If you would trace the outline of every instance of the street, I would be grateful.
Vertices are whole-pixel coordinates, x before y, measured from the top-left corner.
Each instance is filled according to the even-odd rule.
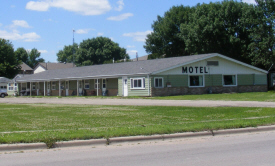
[[[129,142],[106,145],[79,147],[57,149],[11,152],[0,152],[0,166],[23,165],[31,166],[42,165],[50,165],[57,166],[64,165],[68,166],[73,165],[102,165],[106,166],[110,165],[114,166],[123,165],[131,166],[148,165],[193,165],[207,165],[211,166],[216,165],[274,165],[275,161],[275,131],[263,132],[244,134],[239,134],[215,136],[176,139],[160,141],[145,141]]]

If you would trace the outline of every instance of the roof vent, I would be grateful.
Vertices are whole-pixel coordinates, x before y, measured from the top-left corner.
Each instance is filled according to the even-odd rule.
[[[219,66],[219,61],[207,61],[207,66]]]

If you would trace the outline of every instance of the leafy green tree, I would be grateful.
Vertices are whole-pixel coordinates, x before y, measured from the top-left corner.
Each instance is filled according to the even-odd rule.
[[[44,62],[46,61],[42,58],[40,58],[40,52],[35,48],[33,48],[29,53],[29,61],[28,65],[32,68],[39,62]]]
[[[75,59],[75,54],[78,49],[78,43],[77,45],[75,42],[74,47],[72,45],[66,46],[64,46],[63,50],[59,50],[59,52],[57,54],[57,60],[60,62],[73,63]]]
[[[214,53],[215,52],[249,63],[251,63],[248,50],[248,45],[252,42],[249,31],[251,28],[251,24],[246,20],[254,16],[248,15],[249,14],[253,14],[253,5],[249,5],[245,3],[242,3],[234,1],[224,1],[220,2],[207,4],[197,5],[194,13],[190,17],[190,22],[181,24],[181,34],[184,41],[186,45],[185,50],[192,54]]]
[[[194,8],[186,7],[182,5],[180,6],[175,6],[165,13],[163,17],[157,15],[157,19],[152,25],[153,32],[147,36],[146,42],[144,46],[146,52],[155,55],[152,57],[158,58],[164,55],[167,57],[186,55],[190,53],[185,50],[185,43],[183,39],[181,38],[180,33],[180,25],[184,23],[188,23],[190,15],[194,12]]]
[[[0,38],[0,76],[6,77],[8,78],[12,78],[17,74],[20,69],[19,64],[19,60],[18,62],[15,56],[13,47],[12,43],[7,40]]]
[[[24,49],[26,48],[21,47],[17,48],[17,49],[14,53],[17,60],[20,61],[21,61],[27,64],[29,63],[29,58],[27,50]]]
[[[119,44],[114,42],[110,39],[105,37],[99,37],[95,38],[84,40],[79,44],[79,47],[76,43],[75,48],[76,52],[74,56],[76,66],[86,66],[96,64],[100,64],[107,63],[113,60],[113,58],[116,62],[118,60],[125,59],[123,58],[129,59],[129,55],[126,53],[126,49],[119,47]],[[58,59],[58,61],[63,62],[72,62],[72,46],[65,46],[64,49],[59,51],[57,55]]]
[[[253,27],[251,33],[251,37],[253,41],[249,46],[251,53],[249,57],[252,58],[253,65],[258,65],[262,66],[266,69],[268,69],[271,65],[275,63],[275,1],[273,0],[256,0],[257,5],[255,8],[255,12],[256,18],[253,23],[257,25]]]

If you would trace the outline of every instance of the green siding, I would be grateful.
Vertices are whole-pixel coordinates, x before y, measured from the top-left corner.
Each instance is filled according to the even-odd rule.
[[[220,74],[216,74],[218,75],[207,75],[203,76],[205,77],[205,86],[222,86],[222,75]]]
[[[154,87],[154,78],[159,77],[163,78],[163,81],[164,87],[167,87],[167,83],[170,82],[172,87],[188,87],[188,76],[186,75],[155,75],[151,77],[151,87]]]
[[[116,78],[110,78],[112,79],[107,79],[107,89],[117,89],[118,87],[118,79]]]
[[[254,78],[255,85],[267,85],[267,75],[264,75],[256,74]]]
[[[254,75],[252,74],[249,74],[245,75],[237,75],[238,86],[239,85],[253,85],[254,83]]]
[[[70,90],[74,90],[77,89],[77,81],[75,80],[71,80],[73,81],[69,81],[69,88]]]
[[[118,96],[122,96],[122,78],[118,78],[117,82],[118,84]]]

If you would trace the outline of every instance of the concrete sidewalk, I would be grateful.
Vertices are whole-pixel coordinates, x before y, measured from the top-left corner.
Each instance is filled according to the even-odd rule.
[[[269,102],[247,101],[224,101],[202,100],[163,100],[141,99],[111,99],[107,98],[103,99],[93,98],[83,98],[79,97],[73,98],[35,98],[15,97],[9,97],[5,98],[0,98],[0,103],[23,104],[42,104],[40,103],[47,104],[70,104],[93,105],[123,105],[146,106],[177,106],[200,107],[270,107],[275,108],[275,102]]]
[[[80,140],[66,141],[56,142],[53,147],[54,148],[76,147],[77,146],[92,146],[99,145],[103,146],[105,145],[109,145],[113,143],[132,142],[142,141],[157,140],[163,140],[163,141],[171,139],[180,138],[200,137],[205,136],[227,135],[232,134],[250,133],[254,132],[258,132],[275,131],[275,125],[271,126],[262,126],[254,128],[253,127],[247,128],[236,129],[220,130],[209,131],[197,132],[191,132],[172,134],[159,135],[145,136],[136,136],[124,137],[120,137],[105,139]],[[44,143],[22,143],[18,144],[4,144],[0,145],[0,152],[19,151],[40,149],[38,150],[48,149],[47,145]]]

